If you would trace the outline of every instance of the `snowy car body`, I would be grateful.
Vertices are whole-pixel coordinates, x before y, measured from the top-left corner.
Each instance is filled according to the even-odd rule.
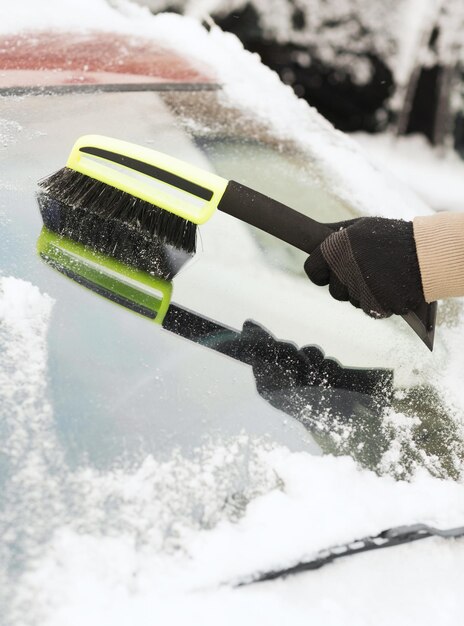
[[[349,204],[323,179],[324,164],[310,158],[298,144],[228,101],[208,72],[171,53],[150,49],[147,42],[116,39],[115,54],[131,58],[131,49],[143,51],[143,67],[136,72],[132,63],[101,62],[101,35],[50,38],[42,34],[36,38],[37,48],[18,69],[11,41],[0,46],[13,51],[6,71],[0,71],[3,152],[0,179],[3,243],[0,254],[6,349],[10,352],[9,371],[23,372],[32,385],[24,385],[24,375],[11,376],[2,406],[6,425],[3,474],[11,535],[4,556],[22,574],[53,533],[76,520],[85,529],[90,522],[80,509],[98,504],[104,537],[106,523],[114,530],[134,523],[121,517],[121,504],[132,497],[129,483],[118,492],[118,471],[141,466],[131,475],[135,491],[143,487],[143,471],[150,477],[149,506],[136,530],[142,543],[174,547],[179,519],[201,529],[213,526],[221,516],[209,511],[208,489],[215,493],[230,519],[239,519],[255,497],[276,486],[274,475],[264,473],[248,440],[264,440],[264,446],[282,445],[294,452],[349,454],[363,467],[404,479],[419,465],[441,478],[460,478],[463,440],[453,417],[460,408],[451,352],[461,310],[452,303],[442,310],[447,327],[442,326],[434,354],[429,354],[401,319],[374,321],[309,283],[301,270],[305,256],[225,215],[218,215],[201,230],[201,251],[173,280],[173,303],[237,332],[251,318],[278,340],[299,346],[314,346],[348,370],[393,372],[394,396],[378,406],[368,394],[330,388],[322,409],[307,402],[306,390],[278,386],[270,394],[256,389],[256,371],[247,364],[160,327],[61,276],[39,258],[35,246],[42,226],[35,195],[37,180],[62,167],[74,139],[86,133],[106,134],[150,146],[245,183],[323,221],[334,222],[360,215],[359,207]],[[49,57],[50,41],[65,48],[74,60],[82,53],[82,63],[63,68]],[[212,453],[198,464],[210,469],[195,482],[195,460],[206,446]],[[169,508],[163,509],[171,476],[189,487],[186,493],[180,484],[171,491]],[[17,302],[21,327],[4,312]],[[93,477],[94,487],[87,492],[81,488],[86,475]],[[29,539],[25,538],[31,515],[37,521]],[[35,497],[13,499],[16,488]],[[170,475],[169,467],[179,455],[184,459]],[[37,310],[36,326],[27,327]],[[437,370],[452,375],[437,379]]]

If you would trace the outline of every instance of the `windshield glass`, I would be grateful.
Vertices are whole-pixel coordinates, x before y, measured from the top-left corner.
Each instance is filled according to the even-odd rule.
[[[85,459],[100,467],[112,464],[119,454],[169,456],[174,448],[193,449],[208,436],[248,432],[316,453],[349,453],[366,467],[404,478],[419,462],[438,476],[459,477],[461,470],[461,435],[452,415],[456,408],[434,374],[446,355],[447,345],[441,340],[430,355],[400,318],[376,322],[351,307],[333,301],[326,290],[312,285],[303,274],[305,254],[220,212],[200,229],[199,250],[193,259],[177,259],[171,277],[188,261],[172,281],[171,310],[162,329],[114,302],[115,298],[102,298],[68,280],[41,261],[35,248],[42,224],[36,202],[34,181],[62,167],[75,138],[90,131],[144,144],[246,184],[321,221],[334,222],[357,216],[356,210],[340,201],[317,164],[293,145],[226,104],[220,94],[212,92],[156,93],[43,96],[5,100],[3,129],[9,149],[2,152],[3,244],[1,252],[1,272],[32,282],[55,300],[47,337],[50,401],[68,461],[77,465]],[[441,308],[451,331],[461,312],[456,303]],[[137,121],[129,127],[123,121],[130,118]],[[213,324],[206,332],[203,319]]]

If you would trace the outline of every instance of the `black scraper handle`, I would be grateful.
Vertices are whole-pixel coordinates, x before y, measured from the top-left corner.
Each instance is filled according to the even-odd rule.
[[[218,209],[264,231],[309,254],[329,235],[333,232],[331,228],[312,219],[267,196],[234,181],[230,181],[218,205]]]
[[[271,198],[235,181],[229,181],[225,191],[218,205],[218,209],[251,225],[256,227],[309,254],[318,246],[333,232],[331,228]],[[411,311],[402,316],[430,350],[433,350],[434,337],[437,309],[437,302],[429,304],[424,301],[415,311]]]

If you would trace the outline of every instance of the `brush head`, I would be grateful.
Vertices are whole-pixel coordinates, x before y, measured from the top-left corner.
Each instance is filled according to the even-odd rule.
[[[37,195],[37,200],[44,224],[48,230],[82,244],[97,252],[111,257],[127,265],[170,281],[193,255],[166,244],[142,229],[134,227],[125,221],[106,217],[83,206],[71,205],[50,194],[42,192]],[[75,180],[76,175],[83,178],[86,184],[85,177],[73,171]],[[54,193],[59,197],[67,194],[60,194],[55,188]]]
[[[50,197],[59,201],[69,209],[66,213],[67,236],[71,237],[74,229],[85,232],[85,238],[98,238],[105,246],[126,247],[125,238],[150,246],[164,243],[191,254],[195,252],[197,225],[181,217],[166,211],[146,201],[66,167],[39,182],[40,189]],[[54,230],[49,223],[47,227]]]
[[[85,215],[91,230],[95,226],[91,219],[97,219],[102,232],[88,233],[90,240],[94,238],[105,239],[105,245],[111,249],[112,239],[116,246],[125,245],[125,238],[141,237],[146,244],[154,239],[189,253],[195,253],[197,225],[206,222],[214,213],[229,182],[214,174],[170,156],[145,147],[108,137],[96,135],[88,135],[79,138],[74,144],[65,167],[39,183],[40,188],[51,197],[69,207],[76,213],[76,221],[68,214],[69,237],[73,238],[73,228],[84,229],[79,220]]]

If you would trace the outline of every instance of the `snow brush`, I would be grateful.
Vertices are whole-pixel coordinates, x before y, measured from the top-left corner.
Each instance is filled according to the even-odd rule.
[[[246,186],[151,149],[105,136],[89,135],[79,138],[75,143],[65,167],[39,182],[39,187],[51,197],[58,200],[63,210],[41,210],[45,227],[122,260],[130,255],[133,266],[150,271],[150,249],[164,243],[189,255],[195,252],[197,226],[209,220],[217,209],[260,229],[309,254],[333,232],[329,226],[318,222],[297,211]],[[433,348],[437,303],[426,304],[425,300],[417,310],[408,312],[403,317],[429,349]]]

